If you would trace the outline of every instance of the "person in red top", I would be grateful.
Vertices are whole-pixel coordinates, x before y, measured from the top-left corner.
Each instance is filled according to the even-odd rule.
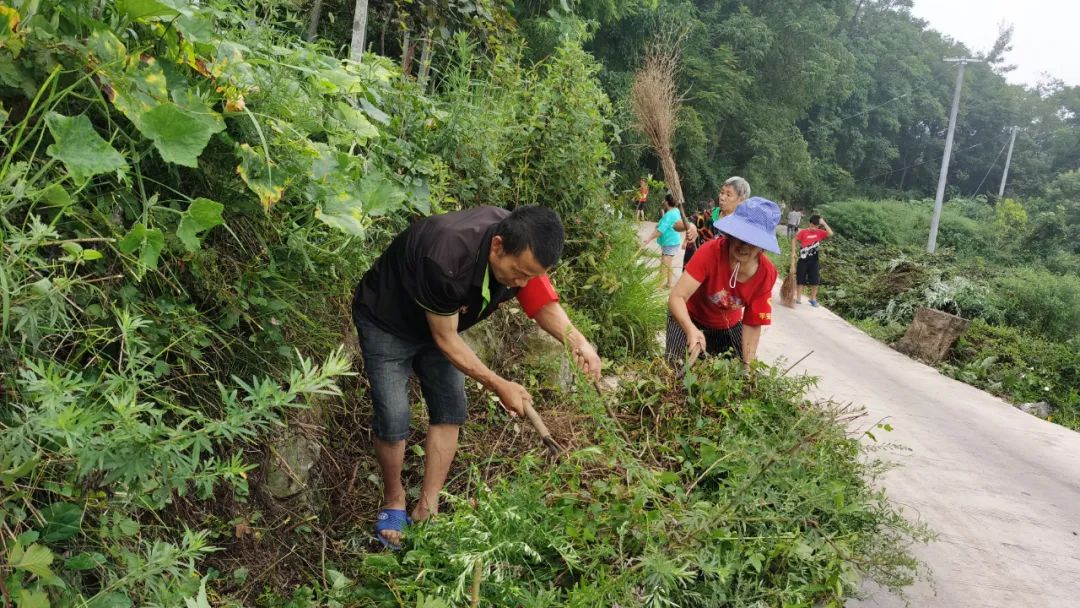
[[[803,293],[808,286],[810,291],[809,302],[812,307],[818,307],[817,295],[820,279],[820,264],[819,255],[821,242],[834,235],[833,231],[819,214],[814,214],[809,219],[810,226],[797,232],[792,242],[792,256],[797,250],[799,257],[796,270],[796,280],[798,288],[796,303],[801,303]]]
[[[771,292],[778,272],[762,250],[779,253],[775,230],[780,218],[779,207],[773,202],[760,197],[753,197],[740,204],[733,213],[716,221],[713,226],[724,236],[707,242],[698,249],[670,294],[666,349],[668,360],[675,364],[689,349],[714,354],[734,353],[747,365],[755,359],[762,326],[771,324],[772,314]]]

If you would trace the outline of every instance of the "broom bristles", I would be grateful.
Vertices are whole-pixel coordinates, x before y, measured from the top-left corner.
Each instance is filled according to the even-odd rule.
[[[785,278],[782,284],[780,292],[782,304],[789,307],[794,307],[797,291],[796,277],[793,273],[789,273]]]
[[[796,261],[793,252],[790,264],[789,271],[782,284],[780,292],[782,304],[789,307],[793,307],[798,294],[798,288],[796,274]]]
[[[638,126],[648,139],[652,148],[660,159],[665,181],[685,221],[685,214],[682,209],[684,199],[671,147],[672,140],[678,121],[680,99],[677,90],[677,81],[682,43],[685,37],[685,29],[671,24],[662,24],[660,30],[647,46],[643,67],[635,76],[631,89],[630,100],[632,109],[638,120]]]

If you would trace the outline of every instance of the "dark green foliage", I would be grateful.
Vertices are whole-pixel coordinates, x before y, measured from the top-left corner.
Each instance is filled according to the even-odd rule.
[[[857,242],[875,245],[890,245],[914,248],[925,247],[933,210],[932,201],[890,202],[884,205],[881,201],[856,200],[822,205],[816,208],[840,234]],[[944,212],[939,225],[938,246],[984,252],[993,242],[989,223],[972,219],[957,212],[958,203],[950,202],[949,209]]]

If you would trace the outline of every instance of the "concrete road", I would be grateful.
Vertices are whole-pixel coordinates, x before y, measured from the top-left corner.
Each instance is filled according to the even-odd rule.
[[[933,571],[930,583],[920,583],[909,591],[911,605],[956,608],[1080,607],[1080,434],[1024,413],[992,395],[943,376],[933,368],[914,361],[867,336],[824,308],[811,308],[805,302],[794,309],[776,306],[773,324],[762,336],[760,358],[770,361],[785,356],[792,363],[810,351],[815,352],[793,370],[821,378],[813,397],[865,405],[870,415],[865,424],[886,420],[895,430],[875,433],[879,442],[903,446],[874,452],[901,465],[886,474],[881,482],[890,497],[910,518],[924,521],[939,534],[939,541],[917,548],[916,553]],[[871,597],[848,606],[889,607],[905,604],[882,590],[870,589]]]
[[[773,324],[764,331],[758,357],[770,362],[782,357],[793,363],[811,351],[815,351],[791,372],[811,374],[821,380],[810,396],[864,406],[870,415],[860,423],[888,422],[894,431],[875,433],[881,445],[872,454],[899,464],[881,480],[891,500],[913,520],[925,521],[940,537],[935,543],[915,548],[916,555],[933,570],[930,582],[921,582],[907,591],[911,606],[953,608],[1080,608],[1080,434],[1024,413],[992,395],[941,375],[936,369],[911,360],[866,335],[824,308],[812,308],[805,303],[793,309],[780,306],[777,284]],[[871,608],[905,606],[903,601],[883,590],[867,588],[867,600],[848,602],[848,607]],[[639,231],[643,239],[653,232],[655,223],[641,223]]]

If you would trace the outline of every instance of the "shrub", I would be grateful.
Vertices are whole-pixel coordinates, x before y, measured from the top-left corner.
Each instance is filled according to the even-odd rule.
[[[1067,341],[1080,335],[1080,277],[1073,275],[1064,275],[1028,268],[1021,268],[997,280],[996,291],[1001,301],[1000,305],[1007,323],[1034,331],[1054,340]]]
[[[977,318],[968,327],[951,352],[945,370],[949,375],[1017,402],[1045,401],[1055,408],[1053,421],[1080,431],[1080,344],[1070,345],[1047,340],[1030,331],[1012,327],[991,325]]]
[[[829,203],[818,208],[820,212],[837,233],[851,240],[868,245],[897,244],[896,226],[897,222],[885,205],[868,201],[849,201],[841,203]]]
[[[839,234],[858,242],[869,245],[895,245],[921,249],[926,247],[932,215],[932,202],[869,201],[854,200],[829,203],[820,207],[820,211]],[[967,252],[990,252],[992,243],[989,226],[984,221],[972,219],[961,215],[962,208],[950,201],[943,210],[938,229],[938,245]]]
[[[602,210],[588,210],[568,221],[569,231],[568,249],[578,252],[564,271],[555,272],[559,287],[568,302],[579,311],[586,311],[593,328],[591,336],[605,357],[646,357],[658,348],[657,333],[663,329],[666,317],[666,300],[659,286],[655,268],[640,253],[640,246],[635,223],[620,215]]]

